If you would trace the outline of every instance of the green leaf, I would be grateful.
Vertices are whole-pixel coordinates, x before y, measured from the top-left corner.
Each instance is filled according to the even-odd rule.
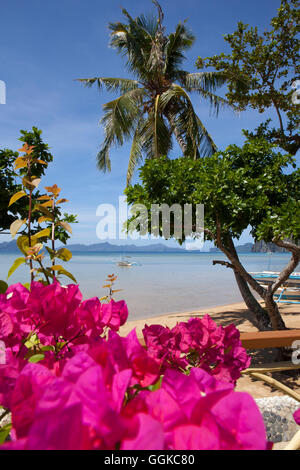
[[[29,247],[29,240],[28,236],[24,235],[21,235],[17,240],[17,245],[22,253],[25,255],[27,255]],[[31,245],[32,247],[37,243],[37,239],[35,235],[34,235],[32,236],[31,237]]]
[[[47,247],[45,247],[48,252],[50,256],[50,258],[51,260],[55,258],[55,250],[53,250],[50,248],[46,246]]]
[[[50,233],[50,228],[46,228],[44,229],[39,232],[34,234],[35,237],[38,238],[49,237]]]
[[[40,342],[39,338],[38,338],[37,334],[32,334],[24,344],[28,349],[29,349],[39,344]]]
[[[64,261],[68,261],[72,258],[72,254],[69,250],[65,248],[60,248],[56,253],[56,257],[63,260]]]
[[[4,294],[6,291],[8,287],[8,285],[5,281],[1,280],[0,281],[0,294]]]
[[[57,270],[59,275],[64,275],[68,277],[76,283],[74,284],[77,284],[77,280],[76,279],[71,273],[66,270],[61,266],[55,266],[50,269]]]
[[[44,359],[45,357],[45,355],[43,354],[36,354],[32,356],[28,359],[28,362],[32,363],[36,363]]]
[[[10,269],[9,268],[7,279],[10,277],[21,264],[25,263],[25,258],[21,257],[16,259]]]
[[[53,351],[55,350],[54,346],[48,345],[47,346],[43,346],[39,349],[42,349],[40,350],[44,352],[49,351]]]
[[[155,384],[151,385],[148,387],[150,391],[154,391],[159,389],[161,388],[162,380],[163,376],[161,376],[157,382]]]
[[[4,443],[9,435],[10,431],[11,431],[12,425],[11,423],[7,423],[7,424],[1,427],[0,430],[0,445]]]
[[[36,211],[36,210],[41,212],[50,219],[53,220],[53,216],[52,214],[47,208],[40,204],[36,204],[34,208],[34,211]]]

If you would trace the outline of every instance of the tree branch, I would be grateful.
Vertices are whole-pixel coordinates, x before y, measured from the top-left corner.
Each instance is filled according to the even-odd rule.
[[[212,261],[213,265],[219,264],[228,268],[230,268],[234,270],[236,270],[234,265],[228,262],[219,260],[214,260]]]

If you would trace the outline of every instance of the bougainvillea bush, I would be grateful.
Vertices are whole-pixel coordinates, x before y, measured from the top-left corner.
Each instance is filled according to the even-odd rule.
[[[217,378],[224,381],[235,383],[240,376],[241,371],[247,368],[250,364],[250,358],[241,344],[239,330],[232,324],[224,328],[218,325],[206,314],[202,319],[198,318],[191,319],[187,322],[182,322],[178,324],[172,329],[158,325],[153,325],[149,327],[146,324],[143,331],[145,342],[150,356],[159,360],[164,371],[170,367],[185,371],[193,366],[200,367]]]
[[[125,301],[102,303],[97,297],[84,301],[77,285],[63,287],[58,282],[48,285],[33,281],[29,290],[20,284],[12,285],[0,298],[0,339],[6,347],[4,363],[0,365],[0,416],[11,411],[12,421],[9,438],[2,444],[1,449],[104,449],[108,450],[227,449],[264,449],[268,446],[262,417],[251,395],[234,391],[234,384],[241,371],[249,365],[249,358],[239,342],[239,333],[233,325],[224,328],[218,327],[208,316],[179,324],[171,330],[157,326],[145,328],[144,333],[147,349],[142,346],[134,330],[122,338],[117,332],[127,319],[128,311]]]

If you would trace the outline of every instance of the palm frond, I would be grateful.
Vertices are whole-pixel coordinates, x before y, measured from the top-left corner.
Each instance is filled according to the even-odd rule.
[[[132,143],[131,148],[129,160],[127,172],[127,186],[131,182],[135,169],[137,165],[142,159],[142,145],[143,145],[141,132],[141,128],[144,123],[143,117],[141,117],[137,125],[136,130],[134,134]]]
[[[141,114],[141,104],[144,91],[141,87],[130,91],[122,95],[117,99],[107,103],[103,107],[105,113],[100,122],[100,123],[104,125],[105,138],[102,147],[97,156],[98,167],[105,171],[110,171],[110,167],[109,150],[112,145],[123,145],[124,141],[130,138],[135,129],[136,124]]]
[[[206,92],[213,92],[217,89],[226,84],[226,75],[222,72],[218,72],[212,71],[214,72],[207,72],[189,73],[184,77],[184,81],[182,84],[188,92],[203,90]]]
[[[236,109],[225,99],[208,91],[203,90],[199,89],[198,93],[205,99],[208,99],[210,103],[210,112],[216,116],[217,117],[221,108]]]
[[[88,78],[76,79],[80,82],[85,84],[83,85],[90,88],[95,82],[100,90],[104,88],[108,91],[112,91],[113,92],[118,91],[123,94],[134,89],[138,88],[139,84],[138,80],[134,80],[122,78],[113,78],[97,77],[92,78]]]
[[[142,18],[141,21],[134,20],[124,8],[123,13],[126,17],[128,21],[128,26],[121,23],[111,23],[108,27],[112,30],[110,43],[111,47],[116,48],[126,59],[127,66],[130,71],[140,76],[141,77],[146,76],[146,66],[151,51],[153,36],[148,32],[152,30],[150,25],[147,31],[144,22],[145,18]]]
[[[171,123],[174,133],[182,149],[183,148],[182,141],[185,145],[184,155],[190,157],[197,158],[199,155],[200,148],[205,150],[208,154],[212,154],[217,149],[211,137],[196,114],[189,96],[185,90],[178,85],[173,83],[171,87],[166,92],[162,94],[160,102],[162,109]]]
[[[103,144],[101,149],[98,153],[96,158],[97,160],[97,166],[100,170],[104,172],[109,171],[110,173],[111,169],[111,161],[109,155],[110,146],[112,145],[112,141],[108,138],[106,138]]]
[[[216,145],[211,136],[198,116],[196,114],[196,119],[200,137],[200,154],[203,156],[207,155],[210,156],[218,150]]]
[[[179,23],[176,28],[175,33],[169,34],[167,41],[165,45],[165,66],[164,71],[171,80],[177,79],[177,74],[179,66],[185,58],[183,52],[188,49],[192,46],[195,40],[195,36],[188,30],[184,24]]]
[[[142,14],[140,16],[136,18],[136,23],[148,33],[151,37],[155,37],[156,33],[157,33],[158,25],[157,17],[155,15],[151,14],[146,15]]]
[[[171,130],[161,113],[157,113],[157,116],[152,110],[148,115],[143,124],[140,131],[142,144],[142,149],[144,154],[147,159],[156,158],[168,155],[172,147],[172,135]],[[155,144],[155,134],[157,138],[157,140]],[[155,145],[157,147],[155,150]]]

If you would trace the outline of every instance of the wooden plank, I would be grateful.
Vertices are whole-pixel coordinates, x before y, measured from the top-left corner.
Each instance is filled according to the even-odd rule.
[[[293,342],[300,339],[300,329],[296,330],[287,330],[269,331],[257,332],[245,333],[241,333],[240,337],[243,347],[247,349],[259,349],[277,347],[285,347],[292,346]]]

